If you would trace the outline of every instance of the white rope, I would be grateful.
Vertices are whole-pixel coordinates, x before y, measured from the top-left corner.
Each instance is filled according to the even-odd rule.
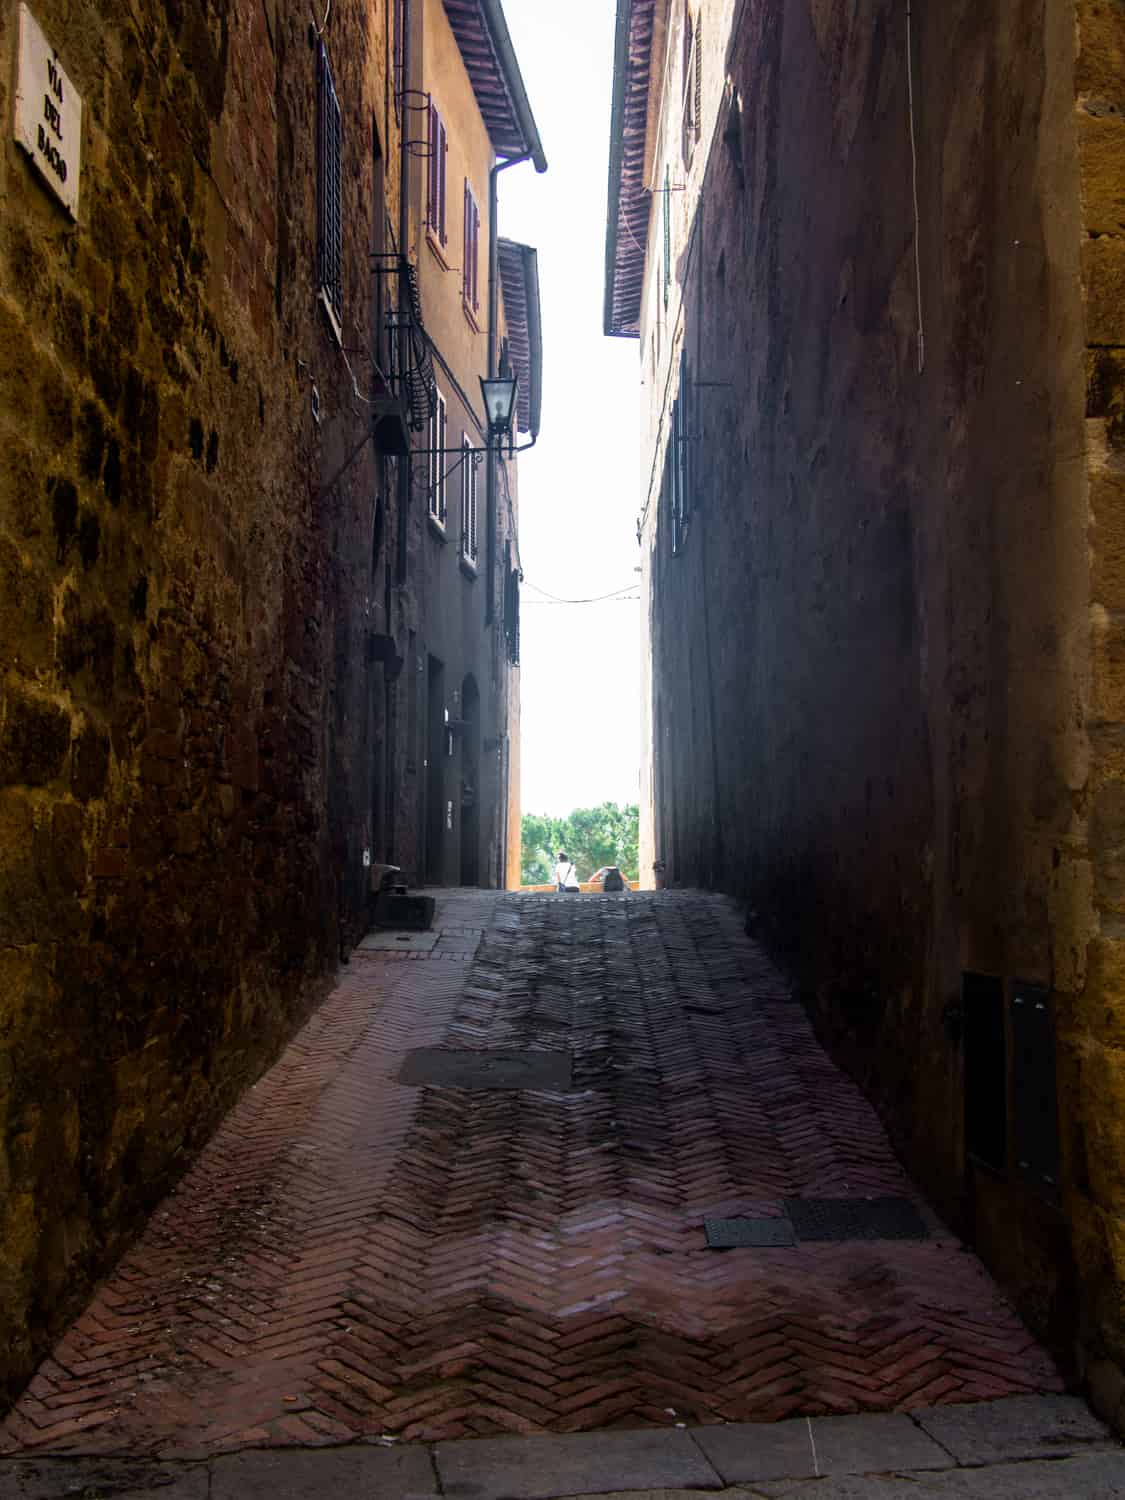
[[[912,167],[912,181],[914,224],[914,246],[918,326],[917,339],[918,373],[923,373],[925,361],[925,339],[923,317],[920,241],[921,226],[918,187],[918,167],[915,114],[913,70],[912,23],[912,9],[911,0],[906,0],[906,30],[909,118]]]

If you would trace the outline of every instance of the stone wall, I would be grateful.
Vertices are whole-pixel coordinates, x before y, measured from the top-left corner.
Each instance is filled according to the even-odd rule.
[[[370,445],[335,485],[323,488],[365,431],[373,309],[369,256],[377,217],[374,130],[393,224],[397,191],[385,39],[360,0],[334,0],[325,35],[343,115],[344,351],[316,301],[316,40],[309,9],[280,0],[189,5],[37,0],[33,11],[85,102],[80,211],[74,224],[44,190],[7,128],[0,167],[0,787],[0,1382],[14,1391],[48,1341],[238,1094],[279,1050],[364,920],[363,850],[373,844],[376,728],[385,715],[383,668],[369,644],[387,625],[386,559],[396,548],[386,477]],[[0,6],[0,117],[11,119],[18,7]]]
[[[1075,1151],[1075,1237],[1084,1276],[1088,1377],[1097,1406],[1125,1431],[1125,883],[1125,697],[1121,691],[1125,650],[1121,612],[1125,604],[1125,94],[1125,13],[1120,6],[1084,0],[1078,5],[1077,120],[1084,225],[1083,268],[1086,299],[1087,461],[1089,474],[1090,610],[1092,670],[1090,771],[1087,801],[1092,886],[1084,889],[1084,928],[1089,934],[1085,986],[1069,1019],[1066,1056],[1071,1088],[1081,1095],[1083,1113]]]
[[[1125,19],[1118,4],[1083,0],[1077,57],[1074,0],[1008,0],[913,8],[915,212],[905,8],[888,2],[727,5],[712,11],[727,18],[701,166],[673,172],[673,294],[661,313],[658,230],[650,236],[641,371],[654,394],[645,555],[652,597],[654,845],[673,883],[714,885],[742,895],[757,927],[787,954],[821,1030],[878,1103],[898,1145],[954,1225],[978,1246],[1074,1377],[1088,1379],[1103,1410],[1123,1418],[1125,1228],[1122,823],[1118,431],[1125,278],[1122,268]],[[965,1133],[966,974],[1045,987],[1056,1025],[1060,1174],[1032,1183],[1013,1148],[998,1172],[969,1161]],[[674,555],[664,466],[681,349],[691,371],[691,512],[683,545]],[[1020,1087],[1023,1061],[1010,1052],[992,1083]]]

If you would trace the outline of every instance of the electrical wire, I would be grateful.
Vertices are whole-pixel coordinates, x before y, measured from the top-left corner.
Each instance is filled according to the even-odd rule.
[[[605,602],[634,602],[640,599],[639,593],[629,595],[618,595],[599,600],[572,600],[536,599],[523,599],[523,607],[536,605],[553,607],[571,605],[584,605]]]
[[[602,595],[585,598],[564,598],[556,595],[536,585],[529,580],[524,580],[524,587],[531,588],[552,602],[562,604],[586,604],[600,602],[618,597],[636,589],[638,584],[634,582],[620,588]]]

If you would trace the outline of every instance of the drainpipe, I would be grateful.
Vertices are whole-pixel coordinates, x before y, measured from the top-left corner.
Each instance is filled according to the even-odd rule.
[[[489,242],[488,287],[487,373],[490,378],[498,374],[498,178],[500,172],[533,158],[531,151],[496,162],[489,172]],[[486,459],[486,625],[490,625],[495,617],[495,579],[497,462],[498,440],[490,440]]]
[[[490,378],[498,374],[498,179],[501,171],[533,158],[539,171],[547,166],[540,147],[537,152],[530,151],[495,162],[489,172],[489,248],[488,281],[487,372]],[[497,491],[499,439],[489,439],[486,460],[486,626],[492,626],[496,617],[495,560],[497,533]],[[507,782],[507,754],[501,753],[496,807],[503,810],[503,816],[497,820],[498,856],[497,866],[500,888],[506,885],[506,856],[508,787]],[[504,722],[496,727],[506,750],[508,723],[508,699],[506,690],[501,708]]]
[[[398,731],[397,698],[397,681],[392,677],[389,662],[384,662],[383,779],[383,817],[387,863],[397,863],[397,759],[395,737]],[[403,0],[401,13],[402,19],[400,96],[397,102],[400,140],[398,240],[398,254],[405,259],[407,253],[409,226],[410,153],[408,149],[407,100],[411,79],[412,0]],[[408,456],[398,460],[395,581],[400,587],[407,579],[411,464]],[[390,576],[390,557],[385,560],[385,630],[394,641]],[[400,320],[406,312],[407,300],[404,276],[397,277],[399,297],[397,310]],[[407,666],[414,671],[412,659]]]
[[[397,102],[400,139],[398,253],[401,258],[406,259],[409,240],[410,219],[409,210],[411,158],[408,146],[407,101],[411,85],[412,0],[402,0],[402,65],[400,81],[401,91]],[[398,528],[396,554],[396,583],[405,584],[407,574],[408,513],[410,500],[410,462],[408,454],[405,461],[399,459],[398,490]],[[405,319],[408,303],[404,276],[397,277],[399,294],[398,313],[400,321]],[[387,632],[393,634],[388,612]]]

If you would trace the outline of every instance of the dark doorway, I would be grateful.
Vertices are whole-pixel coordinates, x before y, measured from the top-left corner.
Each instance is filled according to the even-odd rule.
[[[462,687],[461,780],[461,855],[460,882],[462,886],[477,886],[480,882],[480,706],[478,689],[473,676],[465,676]]]
[[[446,817],[445,770],[448,734],[445,715],[444,686],[444,666],[437,658],[429,655],[427,679],[426,796],[426,833],[425,856],[426,882],[432,884],[444,884],[444,837]]]

